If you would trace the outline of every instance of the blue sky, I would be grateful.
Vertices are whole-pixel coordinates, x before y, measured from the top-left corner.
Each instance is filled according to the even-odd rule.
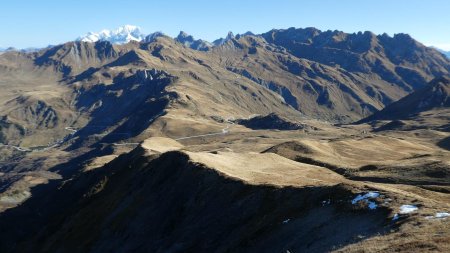
[[[70,41],[90,31],[99,31],[103,29],[114,29],[122,25],[128,24],[140,26],[145,33],[160,31],[175,37],[181,29],[195,37],[210,40],[225,36],[227,32],[242,33],[248,31],[260,33],[276,28],[301,27],[314,27],[324,30],[341,30],[347,32],[353,32],[369,30],[379,34],[385,32],[391,35],[402,32],[407,33],[425,44],[438,46],[450,50],[450,1],[446,0],[292,0],[227,0],[223,1],[205,0],[122,0],[39,0],[8,0],[0,4],[0,47],[14,46],[18,48],[38,47]]]

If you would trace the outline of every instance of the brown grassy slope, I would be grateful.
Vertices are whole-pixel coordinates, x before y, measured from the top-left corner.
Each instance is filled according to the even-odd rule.
[[[47,92],[41,87],[32,88],[30,83],[24,83],[25,90],[40,89],[38,98],[20,98],[26,94],[22,89],[18,94],[10,84],[17,83],[19,76],[13,73],[22,71],[19,66],[11,69],[5,67],[5,100],[2,106],[3,114],[7,116],[10,124],[16,124],[31,131],[21,135],[6,137],[6,140],[19,139],[25,135],[32,135],[38,139],[36,132],[42,131],[33,126],[48,119],[34,113],[28,115],[26,111],[35,111],[34,107],[28,110],[26,100],[45,105],[56,118],[48,120],[60,122],[46,127],[60,132],[55,136],[64,136],[64,127],[69,126],[81,127],[89,121],[92,125],[103,125],[103,131],[111,131],[129,121],[125,128],[133,123],[132,116],[149,119],[156,115],[156,112],[146,112],[138,108],[145,108],[145,100],[166,98],[170,103],[171,108],[184,110],[192,116],[202,117],[217,116],[225,117],[238,116],[246,117],[254,113],[266,114],[271,112],[298,115],[293,109],[289,109],[278,95],[248,80],[236,80],[235,75],[219,67],[210,64],[207,56],[200,52],[186,49],[169,38],[163,37],[152,43],[143,44],[133,43],[122,46],[113,46],[107,43],[93,43],[72,42],[32,55],[16,55],[26,58],[18,60],[11,54],[1,58],[8,64],[27,64],[31,70],[27,75],[30,81],[43,80],[51,91]],[[155,94],[153,90],[148,91],[138,72],[147,69],[155,69],[164,71],[177,79],[176,85],[168,86],[163,95]],[[108,117],[115,115],[119,118],[108,123]],[[123,112],[118,114],[116,104],[121,104]],[[62,102],[51,98],[57,96]],[[37,75],[42,75],[39,80]]]
[[[245,78],[250,79],[265,86],[277,91],[284,96],[286,101],[305,114],[314,117],[334,121],[348,121],[365,115],[369,115],[375,111],[381,109],[385,104],[398,99],[407,93],[399,87],[390,85],[387,81],[370,74],[366,75],[347,71],[339,67],[329,66],[310,60],[296,57],[285,50],[276,47],[268,43],[259,37],[245,36],[214,49],[213,53],[217,54],[222,65],[229,70]],[[249,53],[254,48],[255,52]]]
[[[114,160],[105,166],[79,175],[69,182],[64,183],[57,191],[37,202],[29,202],[2,215],[21,215],[29,215],[17,224],[16,228],[22,228],[22,223],[35,216],[25,211],[59,198],[68,198],[67,204],[59,207],[57,203],[48,206],[45,215],[50,218],[35,230],[10,230],[1,238],[9,238],[0,245],[6,253],[10,250],[9,246],[19,239],[16,251],[31,249],[41,251],[92,252],[113,250],[118,251],[171,251],[175,245],[176,250],[203,252],[212,250],[220,252],[233,251],[256,251],[260,252],[299,251],[327,252],[334,250],[353,252],[363,249],[391,252],[414,252],[418,247],[443,252],[448,248],[445,241],[448,236],[445,220],[426,220],[425,216],[444,209],[446,204],[439,200],[428,199],[402,186],[352,182],[324,168],[294,162],[273,154],[240,153],[226,152],[213,153],[180,151],[170,151],[161,155],[153,153],[168,143],[176,149],[189,149],[171,140],[157,138],[148,140],[144,146]],[[373,200],[380,205],[377,210],[369,211],[366,204],[352,205],[351,201],[357,194],[369,191],[379,191],[383,196]],[[391,218],[401,204],[413,203],[420,207],[420,211],[410,215],[404,215],[399,222],[392,222]],[[413,224],[422,232],[414,234]],[[2,218],[2,225],[8,225],[8,219]],[[427,233],[440,232],[431,237]],[[21,237],[17,237],[16,231],[22,233]],[[322,172],[313,174],[313,169]]]
[[[374,136],[355,139],[345,138],[334,140],[299,140],[282,143],[266,150],[265,152],[272,152],[296,161],[329,168],[352,180],[417,185],[429,189],[433,189],[447,193],[450,188],[449,180],[450,176],[450,155],[448,151],[439,148],[431,143],[429,138],[406,137],[400,133],[391,133],[390,136]]]
[[[247,183],[241,182],[242,171],[232,172],[210,160],[206,161],[208,154],[173,152],[166,153],[156,158],[143,156],[144,149],[137,149],[128,155],[117,159],[105,167],[89,172],[62,186],[50,199],[65,196],[72,199],[71,203],[58,210],[47,210],[46,214],[57,213],[33,235],[15,248],[20,251],[32,248],[39,251],[99,251],[109,250],[166,251],[172,249],[175,238],[185,238],[176,245],[179,250],[208,251],[264,250],[309,249],[320,252],[326,251],[334,245],[350,243],[359,240],[352,237],[357,234],[371,235],[382,230],[387,211],[367,212],[363,206],[358,207],[348,204],[337,204],[338,198],[349,199],[357,189],[336,185],[340,178],[335,173],[329,182],[325,173],[320,176],[322,180],[327,180],[326,184],[306,180],[307,174],[303,178],[287,176],[295,187],[276,187],[268,185],[260,185],[260,181],[247,178]],[[294,169],[300,171],[314,169],[314,166],[302,165],[274,155],[259,154],[263,160],[270,156],[265,168],[259,168],[256,163],[251,163],[251,170],[263,172],[271,168],[274,173],[286,173]],[[345,234],[334,235],[331,224],[364,223],[366,228],[356,226]],[[7,251],[8,245],[16,239],[15,231],[9,232],[9,239],[0,245]],[[322,199],[336,198],[336,206],[322,207]],[[325,234],[329,234],[328,240],[316,240]],[[321,212],[322,216],[317,220],[316,212]],[[293,224],[282,223],[290,218]],[[247,158],[258,159],[251,155]],[[11,209],[9,213],[13,214],[15,210]],[[237,158],[232,156],[224,159]],[[284,170],[277,171],[277,167]]]
[[[30,115],[25,112],[37,108],[16,102],[17,111],[14,118],[10,113],[12,105],[5,102],[15,101],[23,94],[24,100],[45,104],[60,123],[53,130],[59,138],[64,136],[64,127],[68,125],[82,126],[93,117],[90,108],[76,106],[79,94],[98,85],[108,85],[122,81],[114,78],[145,68],[155,68],[172,73],[183,81],[171,90],[193,96],[180,96],[180,100],[187,106],[188,111],[197,110],[199,114],[212,115],[217,109],[232,114],[243,111],[247,116],[255,113],[266,114],[276,111],[281,112],[280,100],[267,93],[265,87],[283,97],[286,102],[307,116],[334,121],[348,122],[367,116],[401,97],[431,78],[448,72],[448,62],[441,55],[403,35],[392,38],[365,33],[352,35],[336,32],[322,32],[310,29],[302,30],[290,30],[272,31],[261,36],[242,36],[227,41],[222,45],[205,52],[190,49],[168,37],[159,37],[151,43],[131,43],[119,46],[104,42],[93,43],[71,42],[28,54],[13,52],[3,53],[0,58],[1,84],[3,89],[1,110],[2,114],[10,117],[8,134],[4,133],[2,139],[22,139],[19,128],[26,128],[30,130],[29,136],[39,131],[32,125],[48,119],[38,115]],[[50,138],[47,132],[34,143],[30,139],[22,144],[31,145],[42,145],[44,140]],[[121,89],[106,91],[120,96]],[[100,105],[103,101],[97,99],[93,105]]]

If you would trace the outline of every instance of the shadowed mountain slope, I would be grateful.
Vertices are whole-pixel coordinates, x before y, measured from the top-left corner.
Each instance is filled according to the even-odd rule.
[[[391,104],[379,112],[361,121],[362,122],[367,122],[373,120],[382,120],[405,119],[427,111],[430,111],[434,109],[450,109],[450,77],[441,77],[433,80],[428,85],[397,101]]]
[[[359,189],[353,186],[339,184],[344,181],[340,176],[323,168],[297,163],[273,154],[237,154],[231,153],[215,154],[172,151],[158,155],[150,155],[147,148],[156,149],[151,141],[128,154],[118,158],[102,168],[76,176],[73,180],[62,185],[59,189],[48,196],[42,196],[40,202],[31,201],[18,208],[7,211],[0,218],[2,228],[9,225],[7,217],[17,218],[30,214],[19,223],[32,221],[37,213],[29,213],[30,208],[41,210],[45,221],[41,226],[30,226],[26,231],[13,229],[6,234],[2,234],[2,238],[11,238],[0,243],[2,251],[24,252],[33,249],[38,252],[103,252],[112,250],[116,252],[148,252],[189,251],[204,252],[212,250],[219,252],[238,251],[249,252],[253,251],[267,252],[293,250],[302,251],[326,252],[338,244],[341,246],[359,241],[355,236],[361,234],[369,237],[386,229],[385,219],[389,212],[385,207],[371,212],[363,205],[355,206],[348,202]],[[333,233],[343,224],[356,224],[345,233]],[[248,162],[248,172],[241,169],[243,159]],[[65,196],[69,198],[59,203],[49,203]],[[322,201],[333,198],[333,203],[323,206]],[[258,159],[265,162],[263,167],[254,162]],[[12,238],[21,238],[16,243]],[[302,178],[295,173],[302,173]],[[268,172],[275,173],[269,177]],[[8,232],[2,229],[0,233]]]

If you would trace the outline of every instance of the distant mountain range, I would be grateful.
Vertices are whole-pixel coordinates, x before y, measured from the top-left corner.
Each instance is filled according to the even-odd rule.
[[[125,44],[131,41],[144,42],[150,42],[156,38],[162,36],[168,36],[161,32],[156,32],[145,35],[140,27],[133,25],[125,25],[113,30],[105,29],[99,32],[90,32],[77,38],[76,41],[88,42],[107,41],[116,44]],[[210,42],[201,39],[197,39],[183,31],[180,31],[179,35],[173,39],[179,42],[190,48],[201,51],[206,51],[215,46],[219,46],[232,39],[242,37],[240,36],[256,35],[249,31],[243,34],[234,35],[231,31],[224,38],[220,38]],[[32,47],[23,49],[17,49],[13,47],[3,48],[0,47],[0,52],[11,51],[34,52],[43,48]],[[442,53],[450,59],[450,51],[446,51],[435,47],[431,47]]]
[[[437,47],[433,46],[430,45],[430,47],[435,49],[443,54],[448,58],[450,58],[450,51],[447,51]]]
[[[406,34],[377,35],[370,32],[348,33],[307,28],[276,29],[260,34],[229,34],[211,43],[182,32],[174,39],[159,32],[144,35],[136,26],[126,26],[115,30],[89,34],[73,41],[31,52],[8,50],[0,55],[0,228],[0,252],[354,252],[366,249],[375,252],[413,252],[432,251],[447,252],[450,233],[443,222],[449,215],[446,193],[450,192],[450,108],[450,60],[436,49],[425,46]],[[405,204],[414,214],[402,212]]]
[[[40,50],[44,48],[31,47],[27,48],[19,49],[13,47],[9,47],[7,48],[0,48],[0,52],[16,51],[26,53],[35,52]],[[48,47],[45,48],[53,47],[50,44]]]
[[[125,44],[131,41],[139,41],[150,42],[156,38],[162,36],[168,36],[161,32],[157,32],[145,35],[142,31],[140,27],[131,25],[126,25],[113,30],[103,30],[99,32],[90,32],[83,36],[77,37],[77,41],[87,42],[108,41],[114,44]],[[196,40],[193,36],[181,31],[178,36],[173,39],[181,43],[190,48],[202,51],[206,51],[213,46],[218,46],[224,44],[225,42],[235,38],[234,34],[230,31],[225,38],[221,38],[214,41],[212,43],[201,39]],[[242,35],[238,35],[236,36],[250,35],[254,35],[250,31]]]
[[[449,58],[450,58],[450,51],[438,50],[441,52]]]
[[[196,39],[182,31],[175,39],[160,32],[144,35],[138,27],[126,26],[113,31],[106,31],[81,37],[76,41],[54,46],[32,53],[11,51],[0,56],[0,77],[5,78],[4,83],[13,84],[19,79],[23,89],[35,88],[36,82],[49,85],[55,84],[48,98],[40,93],[26,97],[13,95],[18,86],[2,87],[6,100],[0,112],[4,140],[20,139],[22,135],[32,136],[43,129],[54,128],[63,133],[67,132],[61,122],[85,122],[106,127],[117,127],[127,119],[130,125],[143,125],[134,131],[138,134],[147,126],[138,120],[145,118],[151,118],[166,107],[181,108],[210,119],[225,118],[229,115],[265,115],[272,113],[295,115],[339,123],[355,122],[371,115],[407,95],[426,86],[428,82],[437,77],[450,74],[450,60],[435,49],[424,46],[406,34],[386,35],[376,35],[370,32],[348,34],[340,31],[323,31],[313,28],[303,28],[275,29],[259,35],[248,33],[240,35],[229,34],[213,43]],[[152,82],[161,75],[149,74],[151,70],[156,73],[165,73],[160,85],[150,90],[130,88]],[[120,114],[113,99],[122,103]],[[72,101],[59,101],[60,96]],[[148,107],[149,100],[156,104]],[[28,85],[22,80],[31,80]],[[24,73],[22,66],[28,67]],[[72,87],[66,91],[62,87]],[[165,85],[172,87],[165,90]]]

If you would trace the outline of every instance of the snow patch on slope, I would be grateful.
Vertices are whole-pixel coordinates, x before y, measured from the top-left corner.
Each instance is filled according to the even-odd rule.
[[[411,213],[418,210],[418,207],[417,207],[413,205],[402,205],[400,208],[400,209],[399,213],[402,214],[406,214]]]
[[[356,196],[352,201],[353,206],[354,205],[361,201],[367,203],[369,209],[373,210],[377,208],[377,204],[373,201],[370,201],[370,199],[374,199],[379,197],[381,195],[377,192],[368,192],[367,194],[361,195]]]
[[[402,205],[401,207],[400,205],[399,213],[394,214],[394,216],[392,220],[395,221],[399,219],[401,217],[405,217],[400,215],[403,215],[408,214],[417,211],[419,208],[417,206],[413,205]]]
[[[450,213],[446,212],[438,212],[433,216],[428,216],[424,218],[426,219],[445,219],[450,217]]]

